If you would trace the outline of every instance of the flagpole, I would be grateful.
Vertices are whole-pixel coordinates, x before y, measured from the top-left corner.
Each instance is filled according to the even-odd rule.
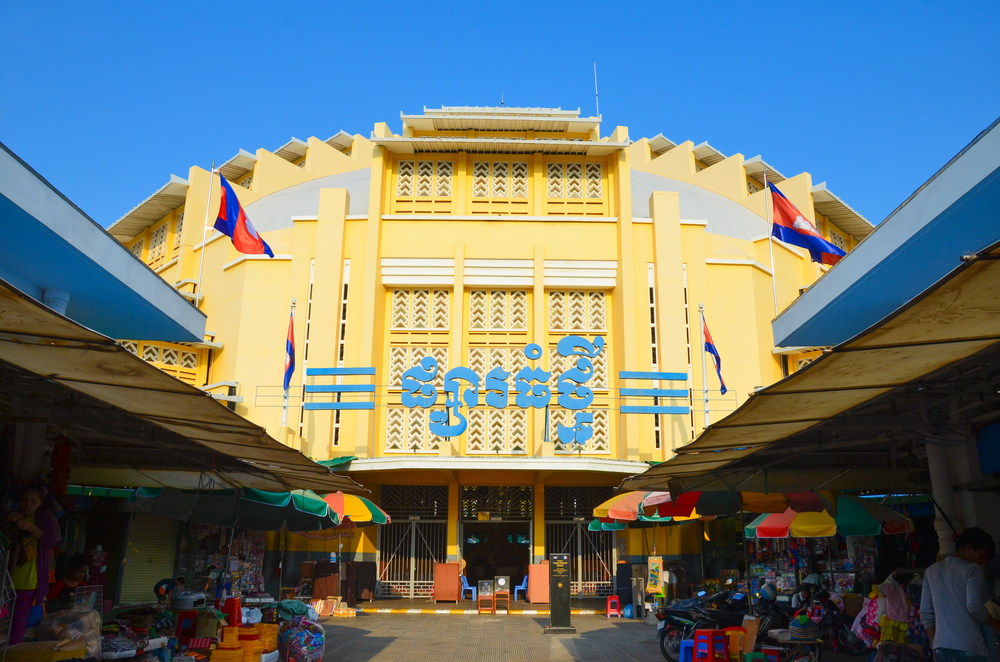
[[[201,247],[201,254],[199,274],[195,292],[196,296],[195,303],[196,307],[199,307],[201,292],[201,284],[203,272],[205,255],[207,246],[208,223],[210,216],[212,193],[214,189],[214,175],[216,171],[214,165],[214,158],[210,172],[208,198],[206,204],[206,211],[203,232],[203,241]]]
[[[283,428],[287,426],[287,422],[289,398],[289,392],[287,388],[284,391],[282,417],[281,425]],[[290,321],[294,319],[294,312],[296,305],[296,298],[291,298]]]
[[[701,340],[701,350],[703,386],[703,392],[704,398],[703,402],[704,412],[704,427],[707,428],[710,424],[709,401],[709,393],[707,379],[707,372],[705,340],[705,327],[706,323],[704,313],[704,304],[699,302],[699,309],[700,319],[702,323],[700,326]]]
[[[764,181],[765,201],[766,215],[769,228],[768,236],[770,257],[772,282],[772,289],[775,318],[778,314],[776,292],[775,269],[773,247],[773,224],[771,220],[771,207],[769,203],[769,188],[766,167],[763,171]]]

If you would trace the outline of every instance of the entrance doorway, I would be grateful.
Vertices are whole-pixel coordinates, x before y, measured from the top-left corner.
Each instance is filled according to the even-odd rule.
[[[471,586],[481,580],[491,580],[498,576],[509,576],[512,586],[520,585],[527,574],[531,551],[530,522],[477,522],[463,522],[462,533],[462,557],[466,563],[465,572]]]

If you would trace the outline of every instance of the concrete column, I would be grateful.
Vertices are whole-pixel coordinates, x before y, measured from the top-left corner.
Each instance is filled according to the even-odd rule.
[[[337,346],[343,285],[344,232],[351,198],[346,189],[325,189],[320,192],[318,219],[315,225],[316,259],[313,277],[313,291],[310,333],[309,366],[313,368],[325,368],[336,367],[338,363]],[[329,458],[331,454],[335,412],[329,411],[311,411],[305,413],[303,452],[316,458]],[[366,412],[343,412],[341,419],[341,448],[346,454],[352,451],[345,430],[350,428],[354,419],[365,416]],[[297,276],[305,281],[305,291],[300,301],[308,302],[308,264],[292,264]],[[301,327],[304,335],[306,306],[302,306],[302,314],[296,321],[296,327]],[[373,365],[360,362],[356,357],[345,357],[346,366]],[[352,351],[356,343],[348,341],[348,352]],[[362,440],[357,440],[363,449],[367,447]],[[354,455],[365,456],[355,450]]]
[[[15,437],[15,457],[13,471],[14,476],[20,481],[26,481],[34,477],[41,467],[45,446],[46,423],[17,423]]]
[[[464,353],[465,314],[464,303],[464,259],[465,255],[464,242],[456,242],[454,249],[454,271],[453,294],[451,308],[451,334],[449,348],[449,367],[462,366],[467,364],[466,357]],[[445,439],[440,451],[440,455],[460,455],[461,435]]]
[[[534,485],[533,492],[533,538],[532,563],[539,563],[545,559],[545,515],[544,511],[545,497],[545,485],[539,482]]]
[[[448,487],[448,509],[447,532],[447,562],[458,562],[459,558],[459,544],[458,535],[460,511],[460,494],[458,482],[449,482]]]
[[[937,505],[935,524],[935,529],[938,533],[939,545],[939,555],[943,556],[954,552],[955,547],[952,537],[955,532],[960,532],[965,528],[963,523],[958,516],[953,482],[950,469],[949,455],[954,452],[950,449],[928,444],[926,447],[928,459],[933,497]]]
[[[533,278],[532,342],[538,344],[542,349],[542,356],[539,362],[534,363],[535,367],[544,366],[544,370],[549,370],[548,355],[548,323],[546,295],[544,285],[544,244],[535,244],[533,254],[534,263]],[[546,411],[542,409],[528,409],[532,422],[534,447],[528,451],[537,457],[554,457],[554,443],[545,444],[546,432]]]

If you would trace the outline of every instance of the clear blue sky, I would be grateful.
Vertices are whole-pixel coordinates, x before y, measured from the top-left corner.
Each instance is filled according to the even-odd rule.
[[[592,62],[597,62],[604,134],[621,123],[634,139],[661,133],[675,141],[708,141],[725,154],[759,155],[788,177],[806,170],[874,222],[880,221],[1000,114],[1000,2],[908,2],[871,2],[499,3],[267,2],[72,3],[0,2],[0,139],[105,227],[166,182],[170,173],[186,177],[189,165],[228,160],[239,149],[276,148],[292,136],[325,138],[340,130],[367,135],[379,120],[400,132],[399,112],[418,113],[426,105],[498,105],[502,91],[507,105],[594,109]]]

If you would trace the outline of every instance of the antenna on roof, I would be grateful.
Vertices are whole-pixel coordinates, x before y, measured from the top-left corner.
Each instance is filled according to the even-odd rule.
[[[501,107],[504,107],[504,101],[503,92],[502,90],[501,97]]]
[[[594,64],[595,94],[595,99],[596,113],[597,117],[600,117],[599,108],[598,83],[597,75],[596,62]]]

